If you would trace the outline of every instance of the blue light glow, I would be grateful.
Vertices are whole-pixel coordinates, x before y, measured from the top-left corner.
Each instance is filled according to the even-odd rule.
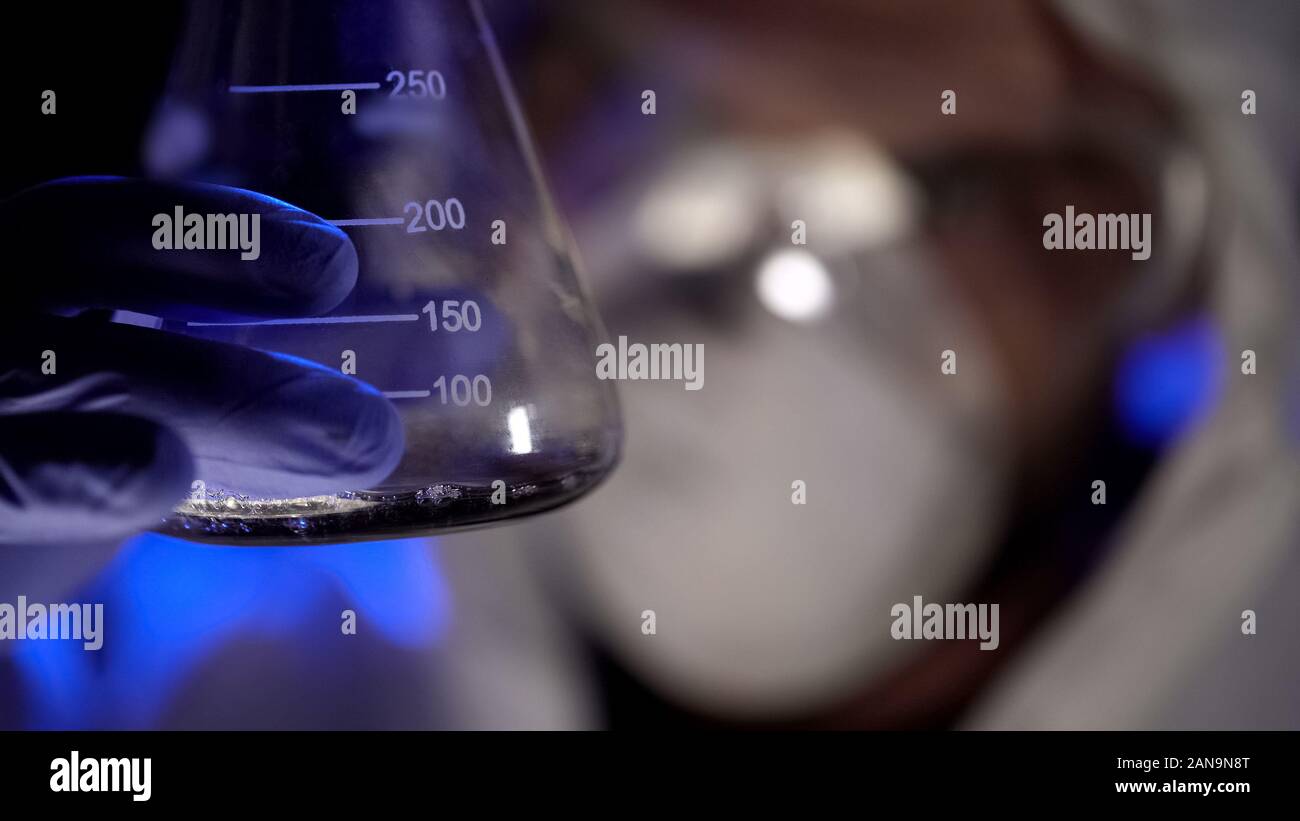
[[[178,687],[198,665],[235,638],[293,636],[295,641],[316,642],[339,631],[340,614],[330,603],[341,597],[357,612],[358,622],[393,644],[409,648],[429,647],[439,639],[450,620],[450,597],[428,540],[416,539],[305,548],[229,548],[205,546],[148,533],[127,542],[110,566],[72,601],[104,602],[105,642],[102,650],[86,653],[78,642],[27,642],[15,656],[26,685],[28,726],[35,728],[146,728],[154,725]]]
[[[1158,334],[1145,335],[1132,344],[1122,357],[1116,374],[1114,398],[1115,412],[1126,436],[1137,444],[1154,448],[1164,447],[1202,419],[1218,404],[1223,388],[1224,345],[1218,330],[1208,318],[1196,317]]]

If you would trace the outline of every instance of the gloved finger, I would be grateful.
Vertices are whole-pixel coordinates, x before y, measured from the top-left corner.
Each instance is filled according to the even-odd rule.
[[[156,524],[187,492],[194,463],[180,436],[152,420],[116,413],[55,413],[0,416],[0,544],[62,543],[111,539],[125,536]]]
[[[167,425],[184,439],[195,459],[195,476],[212,487],[256,497],[311,496],[373,487],[390,473],[403,454],[404,436],[398,411],[378,391],[351,377],[299,359],[130,325],[50,317],[0,327],[0,375],[0,410],[0,414],[41,411],[64,407],[105,408],[146,417]],[[55,373],[42,373],[41,362],[53,362]]]
[[[50,309],[117,308],[183,320],[218,321],[235,317],[297,316],[324,313],[337,306],[353,288],[357,275],[357,255],[351,241],[341,230],[312,214],[263,194],[219,185],[172,183],[112,177],[84,177],[57,180],[31,188],[0,204],[0,238],[5,248],[26,247],[40,249],[40,269],[10,271],[29,285],[26,297],[37,307]],[[183,236],[188,215],[202,215],[204,244],[222,243],[228,247],[174,250],[177,230]],[[172,242],[173,250],[154,248],[156,233]],[[175,224],[178,207],[182,213],[181,225],[164,232],[163,217]],[[235,221],[208,220],[208,215],[236,215]]]

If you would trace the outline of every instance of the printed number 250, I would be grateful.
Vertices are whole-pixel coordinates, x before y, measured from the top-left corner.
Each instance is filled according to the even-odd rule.
[[[392,70],[386,77],[386,82],[395,82],[390,92],[390,97],[404,97],[445,99],[447,90],[445,80],[441,72],[434,70],[427,71],[411,70],[405,72],[398,70]]]

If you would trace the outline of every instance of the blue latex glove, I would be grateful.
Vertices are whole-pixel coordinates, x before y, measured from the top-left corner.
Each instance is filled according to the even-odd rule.
[[[87,308],[125,309],[178,320],[212,320],[313,315],[331,310],[347,296],[357,279],[357,253],[344,233],[313,215],[263,195],[223,186],[174,184],[116,178],[74,178],[43,184],[0,204],[0,237],[13,258],[33,260],[26,269],[10,266],[0,330],[0,544],[50,544],[117,539],[154,524],[188,493],[193,479],[255,495],[312,495],[377,484],[395,467],[404,446],[400,420],[391,403],[369,386],[330,369],[270,353],[86,317],[58,316]],[[172,212],[180,204],[186,213],[260,213],[260,258],[242,261],[238,250],[154,250],[152,215]],[[42,373],[45,350],[55,353],[55,374]]]

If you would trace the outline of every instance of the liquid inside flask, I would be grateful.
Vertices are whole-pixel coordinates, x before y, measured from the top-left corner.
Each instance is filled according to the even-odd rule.
[[[320,317],[258,317],[227,322],[164,322],[164,330],[300,357],[355,376],[385,394],[400,412],[407,446],[398,466],[381,484],[309,497],[249,495],[239,488],[201,484],[161,527],[184,538],[238,544],[346,541],[424,534],[479,525],[549,509],[576,498],[599,482],[617,460],[621,434],[612,386],[596,378],[595,351],[603,333],[579,282],[570,241],[546,190],[524,121],[478,0],[255,2],[193,2],[145,150],[147,164],[159,175],[255,190],[316,214],[347,232],[358,254],[358,283],[342,304]]]

